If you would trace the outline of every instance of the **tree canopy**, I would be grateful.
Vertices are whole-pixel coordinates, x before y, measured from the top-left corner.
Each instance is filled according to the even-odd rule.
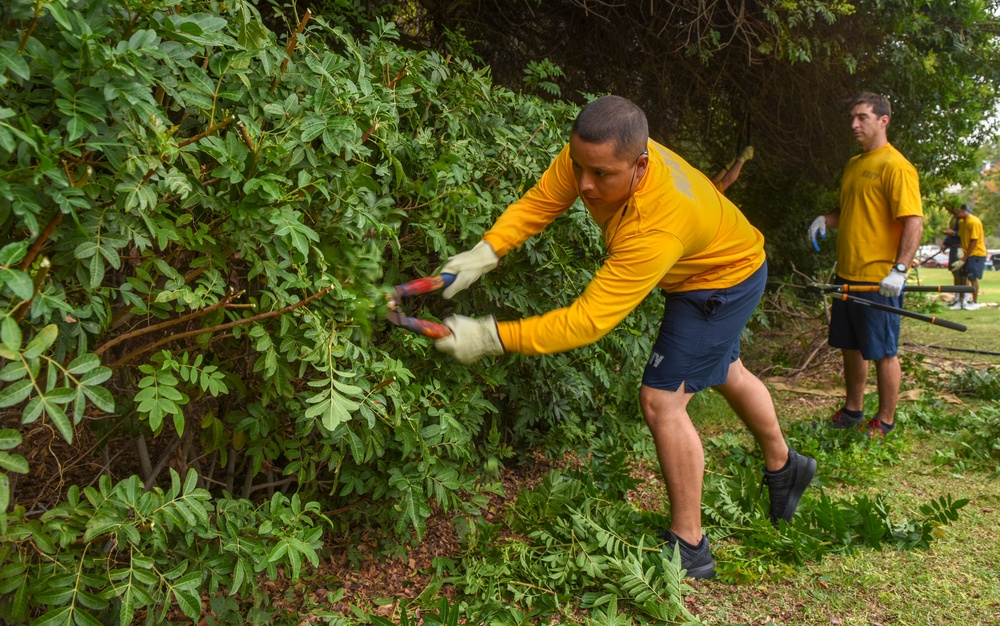
[[[996,2],[977,0],[748,1],[744,2],[611,2],[587,0],[420,0],[410,3],[379,4],[409,16],[405,30],[417,45],[441,45],[447,31],[461,32],[492,72],[494,80],[513,89],[530,89],[524,77],[544,59],[562,71],[547,80],[561,88],[560,97],[580,103],[590,94],[613,92],[633,99],[647,110],[653,134],[711,175],[750,141],[757,153],[734,192],[743,210],[773,239],[783,238],[785,224],[794,220],[798,231],[837,185],[843,165],[856,150],[847,125],[846,101],[859,90],[875,91],[889,97],[894,109],[889,138],[917,167],[925,195],[933,198],[948,184],[969,182],[978,176],[977,147],[992,136],[1000,75]],[[783,258],[798,250],[777,250]]]

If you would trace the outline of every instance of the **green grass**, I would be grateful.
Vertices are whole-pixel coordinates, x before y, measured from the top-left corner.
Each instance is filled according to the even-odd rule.
[[[933,314],[945,319],[966,325],[969,329],[964,333],[910,319],[904,318],[901,341],[924,345],[953,347],[991,352],[1000,352],[1000,332],[996,331],[1000,323],[1000,306],[987,306],[991,304],[1000,303],[1000,271],[986,272],[980,283],[980,292],[979,301],[983,306],[977,311],[949,310],[944,303],[933,307]],[[946,269],[921,269],[920,274],[921,283],[925,285],[944,285],[951,284],[951,275]],[[911,298],[915,300],[920,296],[911,296],[906,300],[909,309]],[[945,351],[941,354],[961,354]]]
[[[892,624],[1000,624],[1000,584],[995,565],[1000,559],[1000,496],[995,475],[987,464],[974,470],[958,471],[952,466],[935,463],[935,451],[952,449],[953,436],[907,423],[907,412],[914,410],[911,404],[900,409],[900,424],[894,444],[895,461],[876,462],[869,476],[858,485],[828,479],[829,474],[845,468],[819,467],[819,480],[830,497],[848,497],[861,493],[883,495],[897,516],[919,517],[919,506],[944,495],[971,500],[953,524],[940,528],[938,539],[929,550],[908,550],[860,548],[788,570],[782,580],[761,580],[751,584],[733,584],[717,581],[694,583],[698,593],[689,598],[698,616],[707,624],[834,624],[849,625]],[[705,393],[695,408],[695,420],[706,437],[740,429],[720,397]],[[775,394],[787,432],[803,432],[798,423],[827,418],[829,401],[817,401],[815,406],[800,402],[793,394]],[[925,412],[949,412],[945,422],[959,425],[961,414],[976,405],[955,408],[934,402],[920,405]],[[873,455],[862,441],[856,461],[872,463]],[[851,462],[831,456],[827,463]],[[718,551],[725,556],[725,545]]]
[[[919,403],[901,402],[894,454],[874,463],[868,478],[857,483],[829,479],[845,467],[829,467],[829,463],[872,463],[872,455],[827,459],[828,467],[819,466],[819,481],[830,497],[848,497],[861,493],[883,495],[896,515],[918,517],[920,505],[944,495],[970,499],[953,524],[939,528],[939,537],[929,550],[856,549],[795,568],[782,580],[761,580],[753,584],[733,584],[717,581],[698,582],[692,600],[698,615],[706,624],[832,624],[851,625],[1000,624],[1000,583],[996,563],[1000,561],[1000,493],[996,462],[966,464],[954,457],[957,431],[970,411],[995,410],[987,401],[965,398],[962,406],[938,401],[935,390],[947,390],[952,371],[971,366],[984,371],[994,363],[1000,364],[1000,357],[930,350],[914,348],[902,354],[904,370],[903,389],[922,388],[927,391]],[[1000,352],[1000,307],[984,307],[977,311],[950,311],[943,305],[926,305],[910,295],[907,308],[928,307],[935,315],[968,325],[968,332],[962,333],[904,318],[901,340],[921,346],[937,345]],[[826,419],[842,400],[783,392],[773,394],[786,434],[803,432],[801,423]],[[741,428],[720,396],[705,393],[692,406],[692,416],[705,437]],[[1000,272],[989,272],[982,282],[980,302],[1000,302]],[[922,284],[950,284],[950,275],[944,270],[921,270]],[[799,381],[804,386],[840,386],[836,381]],[[740,437],[750,446],[749,436],[741,433]]]

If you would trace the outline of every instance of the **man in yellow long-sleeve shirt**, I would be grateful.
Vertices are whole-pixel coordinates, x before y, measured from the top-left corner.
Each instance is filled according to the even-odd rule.
[[[765,459],[765,479],[769,486],[771,521],[790,520],[817,467],[815,461],[790,450],[784,441],[768,389],[739,360],[739,338],[762,294],[767,275],[762,236],[734,205],[721,194],[705,176],[667,148],[649,139],[645,114],[638,106],[618,96],[606,96],[586,105],[573,124],[570,140],[535,186],[507,209],[473,249],[450,258],[441,271],[457,277],[443,295],[450,297],[496,266],[500,258],[546,227],[580,197],[602,231],[609,257],[574,304],[539,316],[513,321],[453,316],[444,321],[453,333],[434,345],[464,362],[507,351],[535,355],[569,350],[595,342],[609,332],[657,286],[667,293],[663,321],[644,375],[640,395],[641,408],[654,439],[671,506],[671,526],[664,536],[670,545],[679,545],[683,566],[693,578],[711,577],[715,570],[708,543],[701,530],[701,503],[704,456],[701,440],[685,409],[694,393],[710,386],[718,390],[755,436]]]

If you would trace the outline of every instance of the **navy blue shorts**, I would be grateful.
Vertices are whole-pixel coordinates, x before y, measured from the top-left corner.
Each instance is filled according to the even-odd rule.
[[[642,380],[643,385],[666,391],[676,391],[683,382],[686,392],[692,393],[726,383],[729,366],[739,358],[741,333],[754,312],[763,294],[767,276],[766,262],[753,274],[741,283],[730,288],[667,293],[662,323]]]
[[[964,268],[966,277],[971,280],[980,280],[984,275],[986,256],[971,256],[966,258]]]
[[[832,304],[828,343],[832,347],[844,350],[860,350],[862,357],[866,360],[877,360],[897,355],[900,329],[900,315],[838,299],[834,297]],[[899,308],[903,306],[903,296],[893,298],[881,296],[876,292],[855,292],[850,294],[854,297]],[[868,285],[876,285],[879,283],[853,282],[837,277],[835,284]]]

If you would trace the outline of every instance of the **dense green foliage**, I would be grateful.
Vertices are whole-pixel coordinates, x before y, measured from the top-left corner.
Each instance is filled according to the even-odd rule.
[[[460,525],[476,517],[513,442],[524,442],[558,422],[568,443],[592,433],[597,422],[632,404],[630,388],[646,351],[633,337],[649,323],[640,313],[598,346],[530,364],[516,357],[465,369],[435,353],[427,340],[384,324],[386,286],[432,272],[444,257],[474,244],[499,212],[538,177],[562,142],[575,109],[492,88],[488,73],[446,54],[403,50],[390,23],[357,40],[331,16],[263,16],[248,2],[135,3],[6,3],[0,45],[0,387],[0,509],[2,612],[19,620],[46,612],[43,622],[78,621],[111,612],[124,624],[143,606],[150,624],[174,601],[192,618],[201,610],[189,595],[206,585],[238,593],[252,572],[296,571],[314,556],[320,526],[348,533],[362,526],[385,528],[390,544],[420,535],[432,509],[451,511]],[[453,306],[431,297],[407,306],[514,317],[540,312],[574,298],[599,262],[599,233],[576,208]],[[55,491],[22,452],[58,443],[112,450],[98,489]],[[169,465],[187,477],[182,488],[159,491]],[[235,549],[228,543],[245,527],[258,529]],[[212,564],[236,550],[241,559],[225,569]],[[264,24],[283,24],[289,33],[275,33]],[[273,494],[269,507],[252,504]]]
[[[655,297],[597,345],[540,360],[509,356],[466,368],[438,355],[428,341],[384,323],[387,286],[434,271],[447,256],[474,244],[503,208],[534,182],[561,146],[577,107],[492,86],[490,74],[467,61],[468,43],[454,34],[436,50],[403,48],[395,24],[374,19],[357,31],[358,5],[344,0],[311,17],[280,6],[235,2],[15,0],[0,7],[0,612],[17,623],[160,623],[171,609],[197,620],[203,592],[215,596],[219,614],[235,610],[218,598],[230,594],[258,609],[269,602],[254,576],[297,578],[320,558],[324,532],[347,537],[375,528],[387,553],[420,536],[431,512],[444,510],[467,536],[470,551],[451,581],[470,595],[476,615],[537,616],[563,608],[581,592],[595,623],[617,623],[619,605],[657,622],[688,620],[677,558],[660,552],[656,532],[665,519],[634,512],[622,496],[630,488],[621,433],[637,424],[634,393],[656,319]],[[948,523],[962,502],[936,501],[917,522],[895,522],[882,501],[820,502],[804,524],[833,533],[822,546],[798,538],[780,546],[758,503],[749,454],[726,447],[735,469],[706,493],[717,537],[737,536],[754,550],[753,566],[734,555],[731,580],[856,544],[926,546],[935,524]],[[603,253],[598,230],[578,205],[453,303],[430,295],[406,304],[412,313],[441,317],[452,311],[515,319],[570,302],[589,280]],[[525,539],[508,544],[491,541],[499,531],[477,519],[502,465],[519,447],[542,442],[554,452],[596,441],[593,463],[578,471],[553,475],[518,501],[510,523]],[[539,60],[524,73],[527,87],[549,94],[557,90],[561,69]],[[68,460],[101,456],[98,477]],[[830,477],[847,481],[852,474],[831,462]],[[458,618],[445,603],[437,613],[442,624]]]

